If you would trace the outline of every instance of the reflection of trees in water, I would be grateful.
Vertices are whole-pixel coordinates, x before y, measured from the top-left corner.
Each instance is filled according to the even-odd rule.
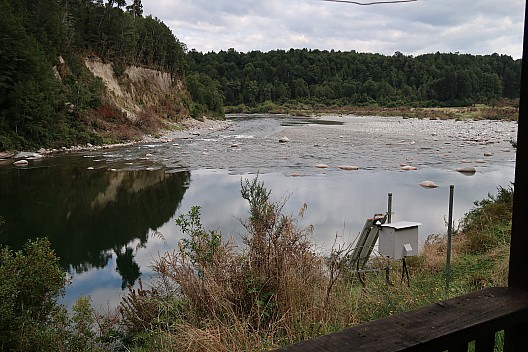
[[[48,237],[60,258],[64,267],[73,269],[78,272],[105,267],[112,256],[112,251],[116,248],[122,248],[132,241],[139,240],[141,246],[147,242],[149,232],[158,228],[171,219],[179,206],[190,181],[190,173],[186,171],[168,174],[164,170],[111,172],[105,169],[95,170],[85,170],[94,163],[86,159],[70,156],[42,161],[39,168],[20,170],[1,170],[0,195],[0,213],[5,219],[4,231],[0,235],[0,242],[18,250],[29,238]],[[134,276],[132,272],[128,272],[122,267],[122,275],[128,280]],[[132,255],[125,250],[120,261]]]
[[[122,281],[121,288],[124,289],[129,286],[133,286],[135,282],[141,274],[139,265],[137,263],[134,259],[133,249],[127,246],[123,252],[122,249],[114,249],[116,256],[116,268],[117,272],[121,275]]]

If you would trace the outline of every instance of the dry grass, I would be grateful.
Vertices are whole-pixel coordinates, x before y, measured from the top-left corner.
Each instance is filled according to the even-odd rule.
[[[447,236],[430,236],[424,244],[419,256],[415,258],[416,266],[424,273],[434,274],[445,270],[447,251]],[[464,235],[452,235],[451,250],[451,260],[456,261],[458,257],[464,253],[466,245],[466,239]]]
[[[383,270],[366,274],[364,288],[357,282],[345,264],[350,248],[334,246],[329,255],[323,256],[314,249],[311,227],[301,228],[297,222],[304,215],[305,205],[297,216],[282,213],[284,201],[272,202],[268,191],[256,179],[242,184],[242,196],[250,203],[250,217],[243,223],[247,231],[243,248],[222,240],[221,234],[205,230],[201,224],[197,207],[177,221],[189,238],[182,241],[179,249],[161,256],[153,265],[160,278],[154,290],[132,291],[122,304],[123,319],[132,337],[148,351],[262,351],[294,343],[339,330],[364,322],[424,306],[452,296],[485,287],[506,284],[509,246],[503,241],[502,228],[507,227],[508,206],[511,201],[512,190],[500,189],[497,198],[477,203],[477,208],[466,215],[463,228],[452,237],[452,280],[449,292],[445,291],[446,236],[431,236],[425,244],[419,256],[408,258],[409,283],[402,274],[402,261],[389,261],[385,258],[372,258],[371,266],[382,268],[389,263],[390,267],[388,285]],[[505,220],[507,224],[493,227],[500,230],[495,236],[499,239],[483,253],[474,251],[473,232]]]
[[[155,332],[156,350],[211,351],[260,350],[296,342],[355,324],[358,320],[351,293],[354,289],[343,277],[346,250],[336,248],[326,261],[314,248],[311,227],[299,228],[296,217],[282,213],[284,202],[272,202],[268,191],[256,180],[242,185],[242,195],[250,204],[250,218],[243,223],[248,233],[244,237],[245,247],[240,248],[231,243],[222,241],[218,233],[204,230],[199,220],[199,214],[195,208],[186,216],[179,217],[179,224],[189,236],[189,240],[182,242],[179,249],[161,256],[153,265],[160,277],[155,290],[139,293],[132,290],[122,307],[123,316],[131,332],[146,330]],[[152,306],[148,302],[158,301],[166,296],[165,303]],[[307,209],[304,205],[298,217]]]

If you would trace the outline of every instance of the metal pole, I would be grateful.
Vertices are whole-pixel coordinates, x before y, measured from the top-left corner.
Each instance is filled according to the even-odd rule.
[[[446,271],[446,280],[445,291],[447,297],[449,290],[450,272],[451,250],[452,223],[453,203],[454,185],[450,185],[449,209],[448,221],[447,240],[447,248]]]
[[[387,223],[391,223],[392,205],[392,193],[388,193],[388,214]]]

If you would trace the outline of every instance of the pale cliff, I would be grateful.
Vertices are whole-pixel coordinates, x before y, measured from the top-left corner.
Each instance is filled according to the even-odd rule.
[[[129,66],[117,77],[116,70],[112,64],[103,62],[100,58],[92,56],[85,58],[84,63],[94,76],[101,78],[106,88],[105,99],[114,104],[122,110],[133,123],[141,113],[149,113],[163,119],[178,120],[190,116],[188,104],[190,98],[184,83],[181,79],[173,77],[172,73],[136,66]]]

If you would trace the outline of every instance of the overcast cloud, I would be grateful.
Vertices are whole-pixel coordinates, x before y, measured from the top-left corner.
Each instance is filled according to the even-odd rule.
[[[366,6],[313,0],[143,0],[144,15],[151,15],[163,21],[188,48],[203,52],[225,50],[232,48],[242,53],[254,50],[267,51],[279,49],[301,48],[379,53],[390,55],[397,51],[407,55],[416,55],[435,52],[455,52],[475,54],[505,54],[517,58],[521,57],[525,2],[521,0],[419,0],[415,2]]]

